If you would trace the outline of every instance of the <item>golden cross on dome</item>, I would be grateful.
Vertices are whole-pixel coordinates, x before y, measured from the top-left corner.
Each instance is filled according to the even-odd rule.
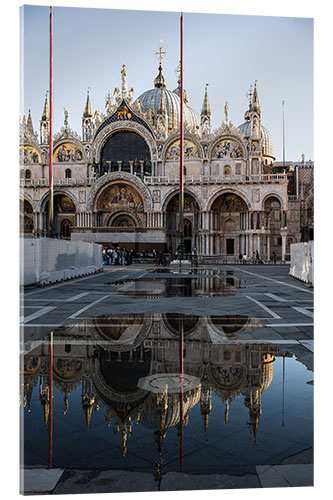
[[[161,65],[162,61],[162,60],[166,54],[167,53],[166,50],[163,50],[163,45],[162,47],[163,40],[160,40],[160,43],[158,48],[155,54],[157,58],[160,62]]]

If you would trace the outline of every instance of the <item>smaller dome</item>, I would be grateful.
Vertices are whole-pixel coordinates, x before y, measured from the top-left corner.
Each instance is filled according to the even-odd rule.
[[[189,100],[187,91],[184,89],[183,88],[184,102],[186,104],[187,104]],[[177,94],[180,97],[181,94],[180,83],[179,83],[177,88],[173,90],[173,93]]]
[[[261,136],[263,147],[263,154],[264,156],[268,156],[274,158],[273,142],[272,137],[268,129],[261,124],[260,128],[261,132]],[[246,121],[238,127],[238,130],[245,135],[246,139],[250,137],[250,121]]]

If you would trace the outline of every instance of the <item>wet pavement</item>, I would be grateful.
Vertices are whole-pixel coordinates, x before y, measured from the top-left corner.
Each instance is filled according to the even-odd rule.
[[[313,441],[313,290],[288,276],[288,268],[283,266],[225,266],[195,269],[190,275],[159,271],[148,266],[125,267],[107,268],[98,275],[25,291],[22,304],[21,381],[21,408],[23,429],[25,478],[21,489],[26,492],[72,493],[291,486],[312,485]],[[36,470],[41,471],[40,482],[36,478]]]

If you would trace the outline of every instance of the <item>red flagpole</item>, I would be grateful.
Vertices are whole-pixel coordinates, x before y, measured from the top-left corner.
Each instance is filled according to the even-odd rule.
[[[53,164],[53,20],[52,5],[50,8],[49,31],[50,29],[50,43],[49,50],[50,48],[49,61],[50,65],[49,70],[49,86],[50,108],[49,137],[49,222],[49,233],[51,236],[53,225]]]
[[[179,247],[178,251],[180,264],[184,254],[184,180],[183,176],[184,170],[183,160],[184,154],[184,133],[183,110],[183,13],[181,13],[180,24],[180,161],[179,184]]]

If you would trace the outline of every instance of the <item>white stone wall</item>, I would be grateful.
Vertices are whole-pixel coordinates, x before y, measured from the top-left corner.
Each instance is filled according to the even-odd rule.
[[[102,269],[102,249],[100,244],[77,241],[71,241],[47,238],[21,238],[21,285],[38,284],[46,284],[71,278],[93,273]]]
[[[289,275],[290,275],[304,282],[312,284],[314,283],[314,241],[309,242],[295,243],[290,246],[291,262],[290,266]]]

